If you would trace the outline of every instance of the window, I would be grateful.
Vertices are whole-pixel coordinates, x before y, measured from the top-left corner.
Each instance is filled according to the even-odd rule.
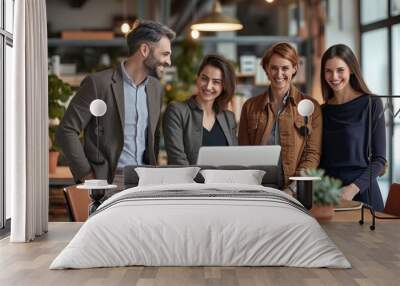
[[[384,95],[388,94],[388,83],[387,79],[388,63],[388,52],[384,52],[388,50],[388,32],[386,27],[381,29],[373,30],[362,34],[362,46],[363,46],[361,58],[362,58],[362,70],[364,78],[372,92],[379,95]],[[378,53],[375,51],[383,51]]]
[[[361,24],[367,24],[381,20],[385,19],[387,17],[388,5],[388,0],[361,0],[360,2],[361,14]]]
[[[14,11],[14,0],[5,0],[5,30],[10,33],[12,34],[13,33],[13,29]]]
[[[391,5],[391,15],[393,16],[400,15],[400,0],[392,0]]]
[[[392,86],[394,96],[395,95],[400,95],[400,51],[400,24],[397,24],[392,27],[392,52],[393,56],[392,63],[393,63],[392,68],[392,73],[393,77]],[[394,106],[396,113],[400,108],[400,99],[399,99],[394,102]],[[400,125],[400,116],[396,116],[394,120],[394,122]]]
[[[11,70],[13,64],[11,54],[12,54],[13,40],[14,3],[14,0],[0,0],[0,163],[0,229],[4,228],[7,219],[11,217],[10,204],[10,194],[6,193],[5,186],[5,162],[4,158],[5,152],[4,142],[5,138],[5,101],[11,90],[10,82]]]
[[[387,73],[389,65],[387,52],[376,53],[376,51],[388,51],[388,28],[380,28],[382,29],[373,30],[362,34],[362,55],[361,54],[362,62],[361,61],[363,76],[368,86],[373,93],[379,95],[387,95],[389,91],[387,76]],[[388,184],[389,179],[387,173],[385,176],[380,178],[380,187],[383,197],[386,198],[388,193]],[[390,157],[389,145],[387,142],[386,158]],[[390,139],[389,133],[387,128],[386,133],[386,140],[388,143]],[[389,102],[386,98],[381,98],[384,106]],[[390,119],[386,111],[385,120],[388,123]]]
[[[359,0],[360,14],[361,50],[361,61],[363,74],[369,87],[374,93],[387,96],[400,96],[400,64],[400,0]],[[389,168],[385,176],[381,178],[379,182],[385,202],[389,185],[394,182],[400,182],[400,150],[399,146],[400,134],[400,115],[394,116],[400,107],[400,98],[383,98],[382,102],[394,112],[385,111],[387,142],[387,157]]]
[[[393,61],[392,70],[393,79],[392,83],[393,95],[400,95],[400,32],[400,24],[397,24],[392,27],[392,52],[393,56],[392,63]],[[396,116],[394,119],[393,144],[395,146],[399,146],[400,138],[400,112],[397,114],[398,111],[400,111],[400,98],[393,100],[394,112]],[[394,147],[393,154],[393,174],[394,182],[400,183],[400,147]],[[400,0],[396,2],[400,4]]]
[[[4,43],[5,43],[4,39],[4,35],[0,35],[0,64],[1,62],[0,71],[0,164],[0,221],[0,228],[4,228],[5,218],[5,202],[4,183],[5,185],[4,179],[5,175],[4,164],[4,71]]]
[[[5,51],[5,83],[5,91],[3,103],[6,99],[10,97],[12,85],[11,87],[11,81],[12,71],[11,71],[13,63],[12,54],[12,46],[8,44],[6,44]],[[11,216],[11,194],[9,189],[5,189],[5,219],[9,219]],[[3,128],[3,132],[5,131]]]

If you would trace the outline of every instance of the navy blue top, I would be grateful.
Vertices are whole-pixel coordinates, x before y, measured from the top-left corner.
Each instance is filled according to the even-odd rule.
[[[228,146],[228,143],[226,138],[220,125],[217,120],[216,120],[211,130],[209,131],[205,128],[203,127],[202,147],[203,146]]]
[[[353,183],[360,189],[360,193],[353,199],[368,203],[368,195],[367,191],[369,187],[368,151],[369,119],[369,95],[362,95],[346,103],[337,105],[326,104],[322,106],[323,122],[323,132],[322,151],[320,167],[325,169],[327,175],[333,176],[342,180],[344,186]],[[386,160],[386,146],[385,123],[382,102],[379,97],[373,96],[371,101],[372,105],[372,136],[371,141],[372,159],[371,163],[373,184],[371,189],[372,203],[376,210],[383,211],[383,203],[377,180],[377,178],[384,168]]]

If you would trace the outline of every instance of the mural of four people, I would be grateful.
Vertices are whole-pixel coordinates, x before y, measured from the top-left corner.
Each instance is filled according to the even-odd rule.
[[[234,95],[236,80],[234,68],[230,62],[221,55],[206,55],[198,70],[194,95],[184,102],[170,102],[161,121],[163,89],[158,79],[162,77],[165,67],[171,65],[171,42],[176,34],[167,27],[153,21],[142,21],[126,36],[130,56],[117,67],[87,76],[70,104],[57,132],[57,140],[68,162],[76,183],[89,178],[107,179],[110,183],[121,183],[122,168],[127,165],[156,164],[161,125],[169,164],[180,165],[192,165],[196,163],[200,146],[261,145],[282,145],[279,167],[282,189],[289,193],[295,193],[295,186],[288,181],[290,176],[299,175],[304,169],[322,167],[328,175],[341,179],[343,183],[342,199],[367,202],[367,193],[369,186],[369,159],[371,159],[373,182],[370,190],[376,210],[383,211],[383,203],[377,180],[385,165],[385,126],[382,103],[377,97],[372,98],[372,118],[369,118],[368,107],[371,93],[361,75],[359,63],[350,48],[344,45],[331,46],[322,56],[320,77],[324,102],[322,106],[313,98],[300,92],[292,82],[299,68],[299,57],[295,49],[288,43],[278,43],[267,49],[260,63],[271,83],[264,92],[247,100],[243,106],[239,126],[236,122],[234,114],[228,110],[228,104]],[[105,116],[101,118],[101,129],[88,111],[90,102],[95,99],[101,99],[106,102],[108,108]],[[304,118],[298,113],[297,106],[302,99],[310,99],[314,105],[314,111],[304,129]],[[99,134],[104,137],[98,149],[94,142]],[[84,130],[84,145],[80,143],[79,135]],[[368,149],[368,137],[372,135],[371,149]],[[373,125],[369,134],[369,119]]]

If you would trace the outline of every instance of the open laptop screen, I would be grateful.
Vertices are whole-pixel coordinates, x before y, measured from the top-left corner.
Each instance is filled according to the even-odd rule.
[[[215,166],[232,165],[249,166],[254,165],[277,166],[279,161],[281,146],[277,145],[254,145],[250,146],[204,146],[200,148],[197,161],[197,165],[206,165]]]

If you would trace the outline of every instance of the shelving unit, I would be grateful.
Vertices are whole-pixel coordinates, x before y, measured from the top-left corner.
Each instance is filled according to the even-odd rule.
[[[87,75],[86,73],[78,73],[80,74],[70,75],[60,75],[60,79],[61,79],[65,82],[72,86],[74,88],[75,88],[79,87],[81,82]]]
[[[100,63],[100,59],[103,54],[108,55],[112,65],[120,57],[126,56],[127,52],[126,39],[122,37],[108,38],[95,38],[103,36],[95,34],[91,35],[89,32],[83,33],[81,40],[77,34],[78,39],[49,38],[48,40],[49,58],[53,55],[61,55],[61,64],[65,64],[67,63],[76,65],[77,73],[75,74],[65,74],[61,71],[60,78],[69,84],[75,89],[79,87],[81,82],[87,74],[102,69],[102,65]],[[109,36],[107,31],[104,31],[105,36]]]
[[[303,39],[299,37],[285,36],[237,36],[233,37],[203,37],[198,40],[201,44],[233,43],[239,46],[258,45],[263,46],[283,41],[293,43],[301,47]],[[90,40],[84,39],[80,40],[76,39],[72,39],[52,38],[48,39],[48,46],[50,50],[61,49],[65,51],[70,49],[85,48],[100,48],[105,49],[122,48],[126,48],[126,39],[122,37],[118,37],[111,39],[106,39]],[[258,70],[254,73],[237,73],[238,84],[247,84],[252,85],[255,89],[260,90],[268,85],[269,81],[264,79],[263,74],[260,78],[260,73],[264,73],[264,70]],[[305,63],[300,69],[294,80],[295,84],[302,87],[302,91],[306,89],[306,79],[308,75],[310,67],[308,66],[307,55],[304,55],[301,60]],[[78,70],[78,74],[74,75],[62,75],[61,78],[72,86],[77,88],[87,73]],[[184,39],[182,38],[176,38],[175,43]],[[236,61],[240,62],[240,56]]]
[[[70,40],[58,38],[49,38],[48,41],[48,46],[49,48],[56,47],[125,47],[126,45],[126,39],[122,37],[112,39],[108,40]]]

